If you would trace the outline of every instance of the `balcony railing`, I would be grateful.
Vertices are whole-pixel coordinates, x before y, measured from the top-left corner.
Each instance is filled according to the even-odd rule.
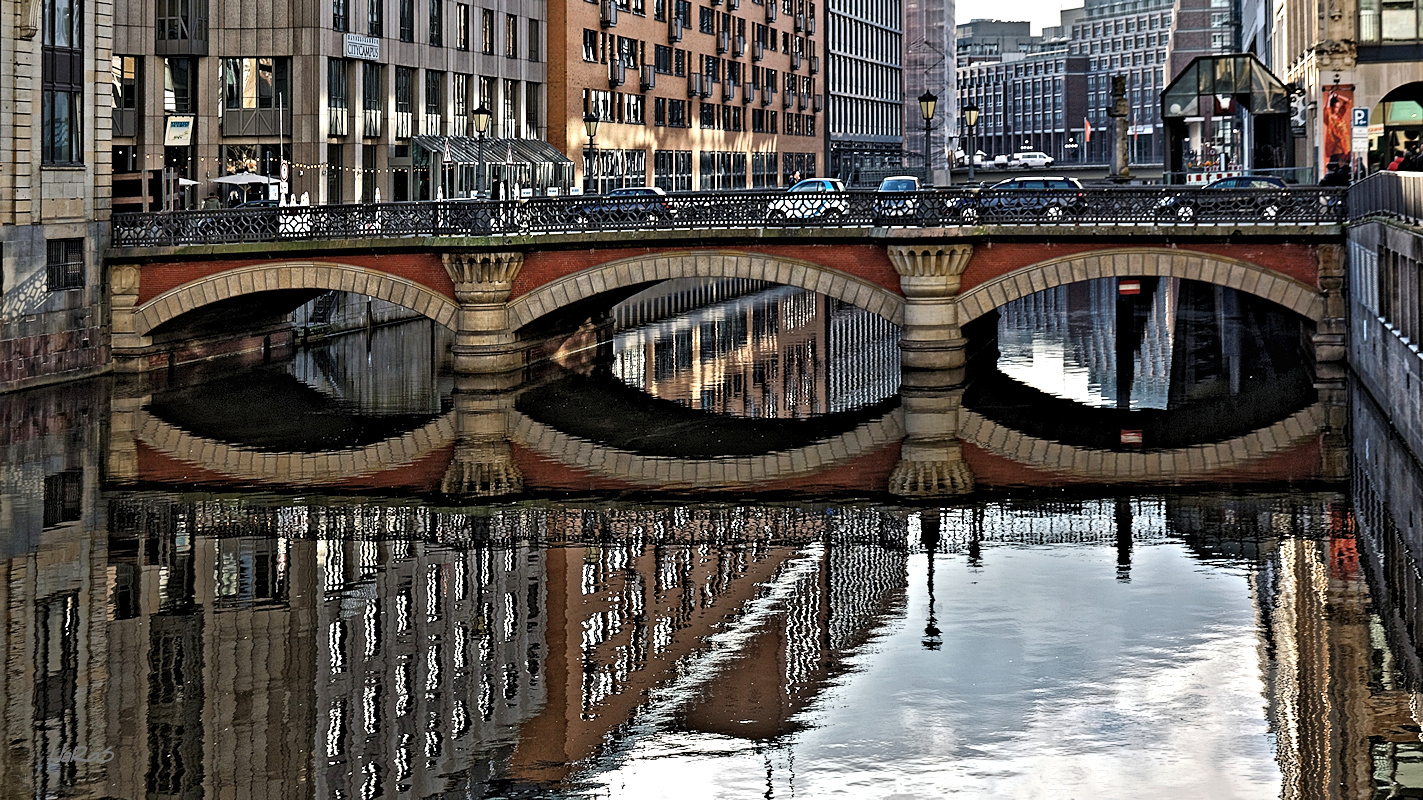
[[[328,107],[328,136],[335,137],[343,137],[349,135],[350,129],[350,113],[348,108],[340,107]]]
[[[834,193],[740,192],[699,192],[651,198],[567,197],[508,202],[448,201],[129,213],[112,215],[112,245],[118,248],[211,245],[260,241],[345,239],[414,236],[484,236],[585,233],[589,231],[783,228],[808,229],[895,227],[928,228],[1000,226],[1052,230],[1078,235],[1093,226],[1216,236],[1253,228],[1267,234],[1285,228],[1340,225],[1346,220],[1346,189],[1311,187],[1263,190],[1225,190],[1173,187],[1104,187],[1078,190],[948,189],[902,193],[855,191]],[[1381,204],[1420,201],[1416,192],[1408,198],[1386,197]]]
[[[383,114],[381,109],[363,109],[363,136],[367,138],[378,138],[381,134],[382,128]]]
[[[396,111],[394,114],[394,139],[408,139],[412,137],[413,121],[413,112],[407,111]]]
[[[427,112],[422,118],[422,122],[421,129],[422,135],[431,136],[438,136],[442,135],[442,119],[441,115]]]

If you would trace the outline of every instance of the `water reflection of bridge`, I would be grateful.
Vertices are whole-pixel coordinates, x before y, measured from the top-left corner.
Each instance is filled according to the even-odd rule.
[[[415,506],[294,505],[233,499],[186,502],[143,496],[102,497],[92,489],[82,494],[86,520],[51,531],[35,550],[15,553],[5,562],[4,605],[20,624],[6,642],[11,663],[35,663],[35,672],[7,676],[7,775],[38,797],[78,791],[130,798],[149,794],[267,796],[315,791],[322,796],[528,789],[535,792],[613,764],[647,732],[674,729],[766,742],[782,741],[829,680],[902,606],[911,555],[925,546],[920,513],[875,509],[528,507],[473,514]],[[1368,787],[1369,755],[1406,754],[1418,730],[1405,688],[1415,666],[1374,634],[1398,631],[1396,568],[1376,575],[1384,589],[1369,591],[1357,570],[1347,513],[1330,496],[1241,499],[1178,498],[1134,503],[1134,513],[1165,514],[1165,527],[1128,526],[1129,549],[1182,541],[1204,559],[1251,565],[1285,797],[1353,797],[1337,787]],[[940,513],[940,554],[1049,544],[1121,548],[1119,503],[999,504]],[[115,752],[108,765],[60,762],[58,755],[80,742]]]

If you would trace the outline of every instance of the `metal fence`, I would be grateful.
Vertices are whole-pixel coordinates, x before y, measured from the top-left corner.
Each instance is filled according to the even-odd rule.
[[[1423,173],[1380,171],[1350,186],[1348,193],[1348,205],[1351,217],[1387,216],[1405,220],[1418,225],[1423,216]]]
[[[866,192],[710,192],[655,196],[592,196],[496,202],[463,200],[113,214],[112,246],[122,248],[252,242],[458,236],[502,236],[640,230],[984,226],[1041,226],[1067,229],[1081,225],[1134,226],[1286,226],[1339,224],[1347,217],[1344,189],[1312,187],[1263,190],[1209,190],[1179,187],[1096,187],[1084,189],[944,189],[907,193]]]

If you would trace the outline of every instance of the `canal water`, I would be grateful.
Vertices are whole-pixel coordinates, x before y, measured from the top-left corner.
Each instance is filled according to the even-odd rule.
[[[1166,279],[1125,296],[1114,282],[1091,282],[1033,295],[970,327],[971,363],[952,382],[901,379],[895,327],[837,300],[779,286],[752,286],[687,312],[667,297],[648,298],[600,343],[568,348],[519,387],[469,386],[449,374],[448,333],[419,321],[323,340],[262,363],[75,384],[0,397],[0,517],[5,625],[3,774],[15,793],[38,798],[237,797],[889,798],[986,797],[1379,798],[1423,795],[1416,533],[1423,477],[1368,396],[1352,386],[1316,386],[1300,321],[1230,290]],[[952,474],[956,496],[924,497],[924,474]]]

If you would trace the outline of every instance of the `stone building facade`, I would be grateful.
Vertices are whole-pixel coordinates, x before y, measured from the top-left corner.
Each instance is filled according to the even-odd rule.
[[[543,131],[546,29],[544,4],[525,0],[486,4],[438,0],[346,0],[292,5],[208,0],[160,5],[120,0],[114,11],[112,64],[106,62],[113,86],[115,205],[127,210],[196,205],[213,196],[223,203],[277,195],[283,161],[288,162],[287,193],[319,203],[382,200],[432,199],[442,193],[455,196],[453,176],[441,172],[437,138],[420,145],[418,137],[471,137],[471,112],[483,103],[493,113],[488,135],[495,139],[537,139]],[[215,180],[246,171],[262,178],[243,185]]]
[[[578,180],[589,190],[602,192],[622,186],[657,185],[668,191],[706,190],[773,187],[825,172],[823,146],[824,97],[822,7],[811,0],[602,0],[598,2],[562,2],[549,4],[549,54],[548,75],[549,143],[576,162]],[[591,113],[600,120],[591,144],[583,120]]]
[[[0,391],[98,372],[107,362],[101,259],[108,235],[109,197],[109,127],[107,94],[99,90],[109,66],[113,4],[107,0],[47,0],[24,3],[14,13],[0,44],[8,55],[0,71],[0,127],[0,353]]]

